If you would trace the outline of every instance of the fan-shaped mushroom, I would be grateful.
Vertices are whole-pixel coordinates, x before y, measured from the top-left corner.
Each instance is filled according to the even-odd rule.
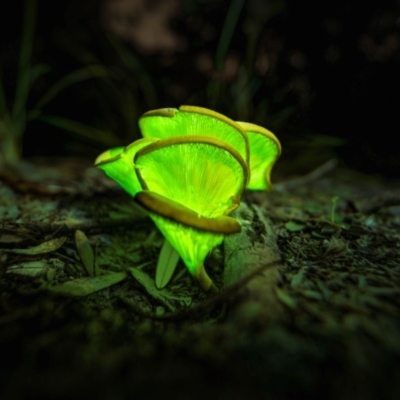
[[[270,171],[281,151],[280,143],[270,131],[253,124],[237,122],[211,110],[192,106],[182,106],[178,109],[168,108],[147,112],[140,118],[139,123],[144,138],[136,141],[129,146],[109,150],[103,153],[96,159],[95,164],[133,196],[138,204],[146,210],[165,237],[180,255],[189,271],[199,282],[203,289],[208,290],[214,287],[204,268],[203,262],[209,252],[223,240],[224,235],[239,232],[241,228],[237,220],[228,216],[239,204],[244,188],[271,190]]]

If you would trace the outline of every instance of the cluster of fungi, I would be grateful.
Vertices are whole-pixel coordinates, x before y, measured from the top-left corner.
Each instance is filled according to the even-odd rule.
[[[95,166],[101,169],[133,197],[137,204],[146,210],[158,228],[180,256],[191,274],[205,291],[215,290],[215,286],[205,270],[204,261],[209,252],[223,241],[225,235],[241,232],[240,221],[228,215],[239,206],[244,190],[271,190],[271,170],[281,151],[280,143],[273,133],[262,127],[250,123],[236,122],[223,115],[208,109],[192,106],[182,106],[178,109],[168,108],[146,112],[139,120],[139,126],[143,137],[127,146],[111,149],[100,154],[95,161]]]

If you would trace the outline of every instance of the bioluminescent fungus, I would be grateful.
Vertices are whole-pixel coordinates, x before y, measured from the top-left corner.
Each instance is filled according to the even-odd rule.
[[[281,150],[279,142],[271,132],[256,125],[240,122],[235,122],[220,114],[204,108],[189,106],[182,106],[178,109],[168,108],[147,112],[140,118],[139,123],[144,138],[136,141],[127,147],[108,150],[100,155],[96,160],[95,165],[120,184],[151,217],[166,239],[179,254],[189,271],[198,281],[205,291],[214,287],[204,268],[203,262],[210,251],[223,241],[225,235],[239,232],[241,228],[239,222],[228,215],[239,206],[242,193],[246,188],[271,190],[270,171]]]
[[[134,197],[138,204],[145,208],[162,233],[180,255],[189,271],[206,291],[212,287],[212,282],[204,270],[203,262],[209,252],[223,240],[224,235],[240,231],[240,226],[236,219],[226,216],[238,206],[247,181],[248,171],[246,163],[236,150],[222,141],[215,138],[203,136],[179,136],[166,139],[145,138],[133,143],[124,149],[118,148],[104,153],[97,158],[95,165],[104,171]]]
[[[207,291],[214,288],[213,283],[204,269],[204,261],[209,252],[223,241],[225,234],[230,234],[239,232],[241,228],[237,220],[228,216],[222,216],[214,218],[199,217],[196,213],[182,205],[174,202],[154,192],[144,191],[137,194],[135,198],[138,203],[149,212],[150,216],[164,236],[176,250],[184,262],[192,276],[196,278],[202,288]]]
[[[143,114],[139,120],[139,125],[141,132],[144,137],[155,137],[160,139],[173,137],[191,135],[212,137],[221,140],[234,148],[242,157],[244,161],[248,164],[249,156],[249,149],[247,136],[239,124],[225,116],[214,111],[204,108],[192,106],[182,106],[178,109],[170,108],[149,111]]]
[[[272,168],[281,153],[281,146],[279,141],[273,133],[266,129],[255,124],[243,122],[236,122],[247,133],[250,150],[250,158],[249,163],[250,177],[247,189],[252,190],[272,190],[271,175]]]
[[[142,188],[135,172],[134,169],[133,159],[137,151],[151,143],[158,141],[158,138],[142,138],[125,147],[114,148],[101,153],[96,159],[94,165],[104,171],[110,178],[114,180],[127,192],[134,197]]]

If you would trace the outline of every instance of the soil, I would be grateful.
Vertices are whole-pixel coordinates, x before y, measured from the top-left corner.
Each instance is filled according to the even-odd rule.
[[[27,162],[2,170],[0,184],[0,351],[2,360],[0,394],[2,400],[37,399],[113,399],[167,397],[178,399],[259,399],[315,398],[334,399],[400,399],[400,209],[399,180],[361,174],[332,164],[307,176],[278,183],[272,193],[246,192],[243,208],[233,214],[243,223],[245,237],[227,237],[224,244],[214,250],[206,261],[206,268],[221,293],[214,298],[201,290],[180,262],[169,285],[159,291],[154,284],[155,268],[163,239],[147,215],[137,208],[132,199],[86,161],[45,159]],[[167,318],[179,314],[182,318]]]

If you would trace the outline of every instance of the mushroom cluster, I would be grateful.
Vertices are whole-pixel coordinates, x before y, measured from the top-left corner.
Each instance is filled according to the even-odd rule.
[[[277,138],[269,130],[253,124],[233,121],[223,115],[208,109],[191,106],[182,106],[178,109],[171,108],[149,111],[140,118],[139,124],[143,137],[127,146],[111,149],[99,155],[94,164],[123,187],[149,214],[166,239],[179,254],[192,276],[196,278],[204,290],[216,289],[205,270],[203,262],[210,251],[223,241],[224,235],[239,232],[241,228],[238,221],[228,215],[239,206],[244,189],[259,190],[272,190],[270,178],[271,170],[282,149]]]

